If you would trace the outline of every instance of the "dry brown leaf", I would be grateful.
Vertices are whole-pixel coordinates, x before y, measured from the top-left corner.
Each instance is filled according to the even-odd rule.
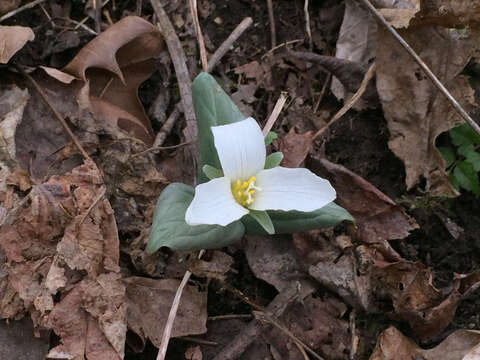
[[[407,188],[411,189],[423,176],[427,181],[427,190],[434,195],[447,195],[452,196],[457,193],[452,187],[444,170],[445,163],[435,146],[436,136],[462,122],[461,118],[445,98],[425,75],[418,65],[391,34],[382,28],[378,30],[377,49],[377,88],[390,132],[389,148],[405,163]],[[420,26],[414,26],[400,33],[460,103],[470,112],[474,106],[474,91],[468,84],[466,75],[459,75],[478,46],[478,34],[473,31],[462,37],[457,30]]]
[[[153,59],[163,48],[164,44],[156,27],[139,17],[128,16],[111,26],[86,45],[67,66],[60,71],[55,69],[44,68],[47,73],[58,80],[70,84],[74,78],[84,82],[84,87],[78,94],[78,100],[81,111],[91,111],[98,122],[104,122],[113,127],[118,127],[149,145],[153,142],[153,133],[150,122],[138,97],[138,86],[149,77],[155,69],[155,63]]]
[[[334,298],[319,299],[309,296],[301,302],[296,302],[280,317],[279,322],[295,335],[298,339],[307,344],[327,359],[348,359],[351,343],[351,337],[348,320],[342,319],[347,309],[345,304]],[[284,333],[277,328],[273,328],[269,331],[266,331],[263,335],[266,341],[273,347],[272,352],[280,355],[281,359],[300,360],[305,359],[295,345]]]
[[[458,330],[449,336],[433,349],[423,349],[419,347],[410,339],[406,337],[394,327],[390,327],[379,335],[375,349],[369,360],[410,360],[414,359],[435,360],[472,360],[476,359],[472,353],[480,342],[480,332],[467,330]]]
[[[0,245],[8,260],[8,284],[16,291],[26,310],[30,311],[35,325],[53,329],[60,337],[61,345],[51,350],[49,356],[53,358],[94,359],[122,359],[126,328],[125,290],[119,274],[119,246],[115,219],[109,203],[103,196],[105,189],[102,175],[93,162],[87,163],[62,176],[53,176],[48,182],[33,186],[28,197],[16,211],[12,213],[5,225],[0,228]],[[8,311],[8,302],[2,305],[2,312]]]
[[[340,165],[334,164],[324,159],[314,156],[309,160],[309,168],[320,176],[329,179],[337,192],[337,200],[338,204],[346,208],[355,219],[357,227],[357,235],[362,241],[371,243],[394,239],[402,239],[409,235],[410,231],[418,227],[414,219],[407,215],[401,207],[369,182]]]
[[[195,276],[202,277],[212,278],[221,280],[225,280],[227,272],[230,271],[232,264],[233,266],[234,261],[232,257],[221,251],[213,251],[213,252],[209,260],[210,261],[200,260],[196,258],[186,260],[189,269]]]
[[[5,64],[10,60],[12,56],[22,48],[28,41],[32,41],[35,37],[35,36],[31,28],[27,27],[19,26],[4,26],[0,25],[0,63]]]
[[[128,316],[128,328],[134,331],[144,343],[148,337],[155,346],[159,347],[161,342],[162,335],[175,294],[180,284],[180,280],[170,279],[158,280],[139,277],[129,277],[124,280],[127,290]],[[207,293],[198,291],[194,286],[187,285],[183,292],[182,297],[174,323],[172,333],[172,337],[176,337],[200,334],[207,332],[206,325],[207,316],[206,309]]]
[[[431,24],[443,26],[447,28],[459,28],[463,27],[478,28],[480,27],[480,23],[479,19],[480,13],[480,5],[478,2],[469,0],[420,0],[420,4],[421,10],[418,14],[418,21],[423,24]]]
[[[15,9],[21,4],[21,0],[3,0],[0,4],[0,15],[2,15],[10,11]]]
[[[294,127],[292,127],[287,134],[278,140],[279,146],[279,150],[283,153],[284,157],[282,161],[281,165],[285,167],[294,168],[298,167],[302,164],[309,152],[311,145],[313,136],[311,131],[307,132],[303,134],[297,134]]]

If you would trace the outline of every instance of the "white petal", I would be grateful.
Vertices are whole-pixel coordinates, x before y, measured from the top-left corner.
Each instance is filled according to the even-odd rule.
[[[260,128],[256,121],[251,117],[241,121],[227,125],[212,127],[212,131],[214,138],[214,142],[224,174],[224,175],[232,180],[246,180],[264,168],[266,156],[266,150],[263,136]]]
[[[247,214],[248,210],[241,206],[235,201],[231,192],[230,180],[224,176],[199,185],[195,189],[194,199],[189,206],[186,212],[185,219],[186,223],[190,225],[215,224],[225,226]]]
[[[333,201],[336,197],[336,193],[334,189],[327,180],[321,178],[314,174],[310,170],[303,168],[290,168],[276,167],[274,168],[260,171],[257,175],[255,186],[262,189],[254,193],[254,202],[250,208],[256,210],[280,210],[287,211],[294,210],[308,212],[316,210],[324,206]]]

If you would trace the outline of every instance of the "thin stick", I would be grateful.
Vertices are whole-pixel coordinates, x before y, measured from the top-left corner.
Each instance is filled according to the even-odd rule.
[[[60,122],[64,129],[72,140],[85,160],[91,160],[89,156],[80,143],[76,136],[75,136],[62,116],[53,105],[46,96],[44,90],[40,86],[30,75],[25,72],[23,68],[16,64],[13,64],[14,66],[26,79],[30,81],[43,100],[47,105],[53,112],[55,116]]]
[[[267,51],[261,58],[262,60],[266,57],[271,53],[279,49],[280,48],[296,43],[302,42],[305,40],[301,39],[297,39],[293,40],[287,41],[276,46]]]
[[[184,142],[176,145],[168,146],[161,147],[163,146],[153,147],[149,148],[143,151],[132,155],[131,158],[133,158],[141,156],[151,152],[157,152],[166,150],[170,150],[178,148],[185,146],[189,144],[188,142]]]
[[[198,15],[197,0],[189,0],[190,8],[198,44],[199,45],[201,61],[202,65],[202,70],[207,73],[208,65],[207,56],[206,51],[205,44],[199,21]]]
[[[211,72],[224,55],[229,51],[231,46],[253,23],[252,17],[245,17],[242,21],[232,32],[224,42],[220,46],[210,58],[208,62],[207,72]]]
[[[370,2],[369,0],[357,0],[370,10],[374,15],[388,30],[394,37],[407,51],[420,66],[434,84],[443,94],[455,109],[472,128],[476,133],[480,135],[480,127],[469,115],[456,100],[423,61],[403,38],[398,33],[383,17]]]
[[[47,0],[35,0],[7,13],[4,15],[0,17],[0,23],[9,18],[18,14],[19,13],[31,8],[35,7],[37,5],[46,1]]]
[[[253,316],[250,314],[226,314],[228,315],[224,315],[212,316],[207,318],[207,321],[228,320],[235,319],[252,319]]]
[[[101,14],[102,4],[101,0],[93,0],[94,10],[95,30],[98,33],[102,32],[101,31]]]
[[[282,110],[285,103],[287,99],[286,94],[282,92],[274,107],[274,108],[268,119],[266,124],[263,129],[262,133],[265,137],[271,129],[272,129],[273,125],[277,119]]]
[[[372,79],[375,73],[376,66],[374,62],[370,67],[365,75],[359,88],[349,101],[339,110],[329,122],[329,123],[324,126],[316,132],[312,138],[312,142],[318,137],[322,135],[328,128],[345,114],[358,100],[362,96],[366,89],[369,81]]]
[[[169,133],[170,133],[173,127],[181,112],[181,105],[180,103],[176,105],[173,111],[168,118],[157,135],[156,136],[155,140],[152,147],[158,147],[162,146]]]
[[[325,95],[327,89],[330,83],[332,78],[332,74],[329,72],[328,72],[324,83],[323,85],[318,99],[314,106],[314,110],[313,108],[314,113],[316,113]]]
[[[276,35],[275,22],[273,8],[273,4],[272,0],[267,0],[268,12],[270,26],[271,36],[271,48],[274,48],[276,45]]]
[[[142,10],[143,0],[137,0],[136,5],[136,14],[137,16],[141,16],[142,12]]]
[[[99,193],[87,210],[80,220],[77,226],[79,227],[82,225],[86,218],[97,204],[105,194],[106,192],[106,186],[103,186]]]
[[[313,43],[312,38],[310,23],[309,8],[309,0],[305,0],[304,7],[304,11],[306,24],[305,25],[307,34],[309,41],[309,49],[312,50]]]
[[[255,339],[257,339],[263,330],[261,323],[253,319],[238,335],[217,354],[213,360],[235,359],[241,356],[242,354]],[[268,314],[271,317],[277,318],[281,316],[289,305],[295,301],[299,295],[298,283],[295,283],[277,295],[267,307],[264,312]]]
[[[192,337],[184,336],[185,337],[181,337],[177,338],[179,339],[192,342],[195,343],[212,346],[216,346],[220,345],[216,342],[196,338]]]
[[[158,24],[161,32],[166,42],[175,70],[181,97],[183,109],[187,125],[185,132],[186,141],[194,143],[197,137],[197,127],[193,104],[191,88],[192,83],[186,63],[186,56],[179,39],[168,17],[159,0],[150,0],[158,20]]]
[[[164,360],[167,350],[170,337],[174,322],[177,312],[183,290],[187,283],[192,273],[188,269],[185,273],[180,285],[178,288],[173,301],[165,327],[163,333],[161,341],[161,345],[158,352],[157,356],[157,360]]]
[[[294,341],[294,342],[299,344],[314,357],[319,360],[325,360],[307,345],[304,343],[299,339],[292,333],[289,330],[282,326],[272,318],[263,312],[253,311],[254,316],[259,320],[264,322],[269,323],[276,327],[284,333]]]

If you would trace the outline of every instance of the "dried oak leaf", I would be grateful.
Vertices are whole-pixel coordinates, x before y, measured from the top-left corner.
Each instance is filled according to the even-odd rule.
[[[157,280],[153,279],[138,277],[129,277],[124,280],[126,287],[128,309],[127,318],[129,329],[135,332],[144,343],[148,337],[155,346],[159,347],[161,343],[161,338],[175,294],[180,284],[180,280],[170,279]],[[184,290],[172,331],[172,337],[178,337],[205,333],[207,331],[206,324],[207,316],[206,309],[207,293],[198,291],[195,286],[187,285]]]
[[[436,136],[447,131],[462,121],[451,105],[424,74],[420,67],[393,37],[390,33],[382,28],[378,28],[376,61],[377,65],[376,85],[390,133],[389,147],[405,164],[407,189],[411,189],[423,177],[427,180],[426,188],[432,195],[453,196],[457,193],[450,184],[445,168],[445,163],[435,145]],[[465,37],[455,30],[428,26],[412,26],[400,32],[404,38],[468,112],[475,108],[474,91],[469,85],[467,76],[460,74],[478,47],[479,33],[471,30]]]
[[[84,83],[84,88],[76,95],[81,111],[88,111],[92,112],[97,121],[106,123],[110,126],[118,127],[149,145],[153,142],[153,133],[150,122],[138,97],[138,86],[149,77],[155,69],[155,63],[153,59],[165,46],[157,28],[140,17],[128,16],[111,26],[87,44],[66,67],[61,70],[43,68],[49,75],[62,82],[69,83],[76,79]]]
[[[35,325],[53,329],[60,337],[60,345],[50,352],[50,358],[95,359],[122,359],[126,328],[125,290],[120,278],[118,263],[119,257],[119,243],[113,211],[104,196],[105,188],[102,175],[93,162],[89,161],[64,175],[51,177],[46,183],[33,186],[30,193],[0,229],[0,245],[8,260],[8,282],[22,301],[25,308],[30,311]]]
[[[414,359],[433,360],[471,360],[478,359],[478,347],[480,343],[480,332],[468,330],[457,330],[435,347],[430,349],[423,349],[419,347],[410,339],[406,337],[394,327],[390,327],[382,332],[378,338],[376,346],[369,360],[410,360]]]
[[[200,260],[196,258],[191,258],[187,260],[187,264],[189,269],[195,276],[212,278],[221,280],[225,280],[227,272],[230,271],[231,267],[234,262],[232,257],[221,251],[214,251],[208,261]]]
[[[0,63],[5,64],[10,60],[12,56],[22,48],[28,41],[32,41],[35,37],[35,36],[31,28],[27,27],[19,26],[4,26],[0,25]]]
[[[336,201],[350,212],[356,221],[358,237],[363,241],[369,243],[381,242],[386,240],[397,239],[402,239],[409,235],[410,231],[419,227],[414,219],[407,215],[400,206],[366,180],[340,165],[329,162],[316,156],[309,157],[308,167],[318,175],[328,179],[337,191],[337,197]]]
[[[302,164],[309,152],[311,146],[313,133],[309,131],[303,134],[297,134],[293,126],[289,131],[284,137],[280,138],[278,142],[279,146],[279,150],[283,153],[284,157],[281,164],[285,167],[294,168],[298,167]]]
[[[421,24],[426,24],[439,25],[448,28],[460,28],[464,27],[479,28],[480,24],[479,18],[480,14],[480,5],[477,1],[463,0],[420,0],[420,11],[416,17]]]
[[[340,301],[333,298],[320,299],[309,296],[302,301],[294,303],[280,318],[280,323],[284,326],[299,339],[321,354],[326,358],[331,359],[346,359],[346,355],[350,353],[351,341],[350,329],[348,320],[342,319],[347,309],[346,305]],[[268,344],[273,347],[272,351],[280,355],[282,359],[301,360],[304,358],[295,345],[285,334],[276,327],[272,327],[269,331],[264,332],[263,336]]]

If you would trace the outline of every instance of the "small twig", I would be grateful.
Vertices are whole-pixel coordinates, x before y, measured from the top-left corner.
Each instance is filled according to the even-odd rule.
[[[136,14],[137,16],[141,16],[142,12],[142,10],[143,0],[137,0],[136,5]]]
[[[368,10],[372,12],[377,19],[382,23],[393,36],[407,51],[420,66],[434,84],[443,94],[455,109],[472,128],[476,133],[480,135],[480,127],[469,115],[450,93],[429,68],[410,46],[398,33],[383,17],[370,2],[369,0],[356,0],[363,4]]]
[[[287,99],[287,96],[282,92],[274,107],[274,108],[267,121],[262,131],[263,135],[266,136],[271,129],[272,129],[273,125],[277,119],[282,110]]]
[[[262,324],[255,320],[252,320],[238,335],[217,354],[213,360],[235,359],[241,356],[251,343],[260,335],[263,330]],[[270,317],[277,318],[281,316],[289,305],[295,301],[299,295],[298,283],[295,283],[277,295],[267,307],[264,312],[268,314]]]
[[[105,194],[106,192],[106,186],[103,186],[100,192],[89,207],[85,213],[80,220],[77,226],[79,227],[82,225],[86,218],[92,210]]]
[[[296,43],[302,42],[305,40],[301,39],[297,39],[293,40],[287,41],[276,46],[267,51],[261,58],[262,60],[270,54],[280,48]]]
[[[176,121],[180,115],[181,111],[181,104],[179,103],[175,107],[173,111],[163,125],[161,129],[156,136],[155,140],[152,147],[161,147],[163,144],[168,135],[171,131]]]
[[[299,344],[314,357],[319,360],[325,360],[312,349],[295,336],[294,334],[284,327],[277,322],[265,313],[257,311],[252,312],[257,320],[271,324],[280,330],[293,340],[294,342]]]
[[[272,0],[267,0],[268,12],[270,26],[271,36],[271,48],[274,48],[276,45],[276,35],[275,22],[273,8],[273,4]]]
[[[102,4],[101,0],[93,0],[94,11],[95,31],[98,33],[102,32],[101,31],[101,14]]]
[[[231,46],[245,31],[247,29],[252,25],[253,21],[251,17],[245,17],[242,21],[232,32],[224,42],[220,46],[210,58],[208,62],[207,72],[211,72],[224,55],[229,51]]]
[[[216,346],[220,345],[216,342],[196,338],[192,337],[184,336],[185,337],[181,337],[177,338],[179,339],[192,342],[195,343],[212,346]]]
[[[222,284],[222,286],[236,296],[245,303],[252,307],[253,308],[259,311],[263,311],[264,309],[262,306],[257,304],[246,296],[239,290],[224,281],[220,281]]]
[[[186,141],[194,143],[197,137],[197,127],[195,114],[193,106],[191,87],[192,83],[186,63],[186,56],[179,39],[168,17],[159,0],[150,0],[158,20],[160,31],[166,42],[175,70],[181,97],[183,109],[187,125],[185,131]]]
[[[316,113],[325,95],[327,89],[330,83],[332,78],[332,74],[329,72],[328,72],[324,83],[323,85],[318,99],[314,106],[314,110],[313,108],[314,113]]]
[[[103,14],[105,17],[109,25],[110,26],[114,24],[113,20],[112,19],[108,10],[109,9],[105,9],[104,11],[103,9]]]
[[[35,89],[39,94],[43,100],[47,105],[53,112],[55,116],[60,122],[64,129],[70,137],[82,155],[85,160],[90,160],[89,156],[77,138],[73,133],[69,127],[65,120],[45,95],[45,91],[40,86],[30,75],[26,73],[22,67],[16,64],[13,64],[16,69],[28,80],[29,80]]]
[[[366,89],[369,81],[374,77],[376,67],[374,62],[370,67],[365,75],[359,88],[355,93],[334,116],[328,123],[317,131],[312,138],[312,142],[317,138],[323,134],[328,128],[345,114],[358,100],[362,96]]]
[[[0,17],[0,23],[7,19],[20,13],[28,9],[32,8],[41,3],[45,2],[47,0],[35,0],[7,13],[4,15]]]
[[[143,151],[132,155],[130,158],[134,158],[145,155],[146,154],[152,152],[157,152],[166,150],[170,150],[182,147],[191,144],[187,142],[184,142],[176,145],[168,146],[160,147],[162,146],[156,147],[152,147],[147,149]]]
[[[310,24],[309,7],[309,0],[305,0],[304,5],[304,11],[306,24],[305,25],[307,34],[309,41],[309,50],[312,50],[313,44],[311,30]]]
[[[157,356],[157,360],[164,360],[167,350],[171,333],[176,316],[181,297],[184,289],[192,273],[187,270],[178,288],[173,301],[162,336],[161,343]],[[203,256],[204,250],[199,251],[198,260]]]
[[[189,0],[190,8],[191,13],[194,25],[196,35],[199,48],[202,66],[202,70],[207,73],[208,66],[207,55],[204,40],[199,21],[198,15],[197,0]]]
[[[250,314],[227,314],[229,315],[224,315],[212,316],[207,318],[207,321],[228,320],[235,319],[252,319],[253,316]]]
[[[358,350],[359,338],[359,337],[356,330],[356,311],[353,309],[350,314],[349,318],[349,322],[351,334],[351,347],[349,356],[350,360],[352,360],[356,359],[356,354]]]
[[[85,22],[89,19],[88,18],[84,18],[81,22],[78,22],[72,19],[68,19],[68,21],[76,25],[74,29],[75,30],[80,27],[85,30],[89,33],[96,36],[98,33],[84,24],[83,22]]]

